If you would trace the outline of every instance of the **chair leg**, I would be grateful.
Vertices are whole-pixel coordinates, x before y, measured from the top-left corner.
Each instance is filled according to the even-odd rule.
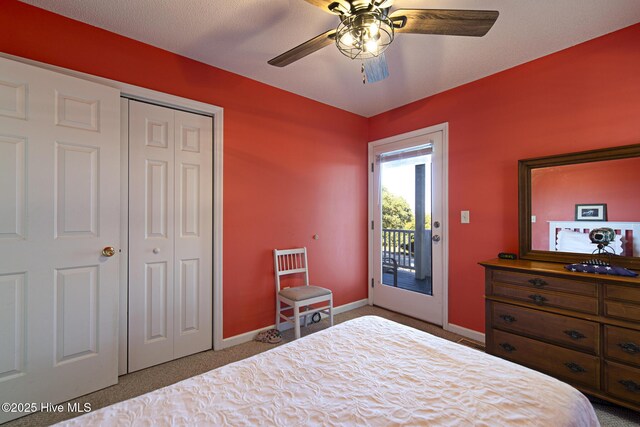
[[[300,308],[296,305],[295,304],[293,311],[294,319],[295,339],[299,339],[301,334],[300,329]]]
[[[331,298],[329,302],[330,303],[329,308],[329,312],[330,326],[333,326],[334,322],[333,321],[333,300],[331,295]]]
[[[304,317],[304,327],[306,328],[308,325],[308,315],[305,314]],[[308,311],[309,310],[309,306],[306,306],[305,309],[305,311]]]
[[[276,320],[275,324],[276,326],[276,330],[280,331],[280,321],[281,307],[281,303],[279,299],[277,297],[276,312]]]

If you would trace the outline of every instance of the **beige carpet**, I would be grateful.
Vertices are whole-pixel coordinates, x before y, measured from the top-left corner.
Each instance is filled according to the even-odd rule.
[[[272,344],[250,342],[217,352],[209,351],[200,353],[120,377],[117,385],[86,395],[72,401],[81,404],[90,403],[93,410],[127,399],[190,377],[273,348]],[[430,333],[457,342],[475,347],[479,344],[428,323],[375,307],[367,306],[335,316],[336,324],[365,315],[377,315]],[[640,425],[640,414],[626,409],[600,402],[593,404],[602,427],[621,427]],[[75,414],[63,413],[36,413],[5,424],[4,427],[31,426],[46,426],[73,417]],[[301,330],[303,336],[328,327],[328,322],[324,320]],[[284,338],[281,344],[292,340],[294,331],[290,330],[283,333]]]

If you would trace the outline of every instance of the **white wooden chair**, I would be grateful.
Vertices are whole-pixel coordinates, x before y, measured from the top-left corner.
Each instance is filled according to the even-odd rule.
[[[329,317],[331,326],[333,326],[333,308],[332,291],[322,287],[309,285],[309,278],[306,248],[282,250],[274,249],[274,260],[276,295],[276,327],[279,331],[281,320],[290,322],[294,325],[296,339],[300,338],[300,317],[304,317],[304,323],[307,327],[308,317],[318,312],[326,313]],[[300,286],[281,288],[280,279],[284,275],[300,274],[304,275],[304,285]],[[293,310],[293,315],[289,317],[282,312],[288,310]],[[314,304],[326,303],[319,307],[310,307]]]

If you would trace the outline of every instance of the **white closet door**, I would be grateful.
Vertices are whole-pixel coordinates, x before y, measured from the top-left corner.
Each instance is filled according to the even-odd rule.
[[[129,318],[129,368],[130,372],[173,359],[174,317],[174,144],[174,111],[166,108],[130,100],[129,115]]]
[[[129,238],[130,246],[129,281],[129,372],[137,370],[211,348],[212,334],[212,118],[130,100],[130,173]]]
[[[174,359],[208,349],[212,347],[212,166],[212,118],[176,110],[175,115],[175,180],[176,184],[175,243],[175,278]]]
[[[120,189],[119,92],[115,89],[0,58],[0,401],[17,403],[36,402],[58,403],[117,383],[118,267]],[[1,411],[0,423],[27,414]],[[117,250],[112,257],[102,256],[102,249],[110,245]]]

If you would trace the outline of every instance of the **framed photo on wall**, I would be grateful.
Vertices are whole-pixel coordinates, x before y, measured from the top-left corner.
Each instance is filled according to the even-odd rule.
[[[607,204],[576,204],[575,213],[575,221],[607,221]]]

